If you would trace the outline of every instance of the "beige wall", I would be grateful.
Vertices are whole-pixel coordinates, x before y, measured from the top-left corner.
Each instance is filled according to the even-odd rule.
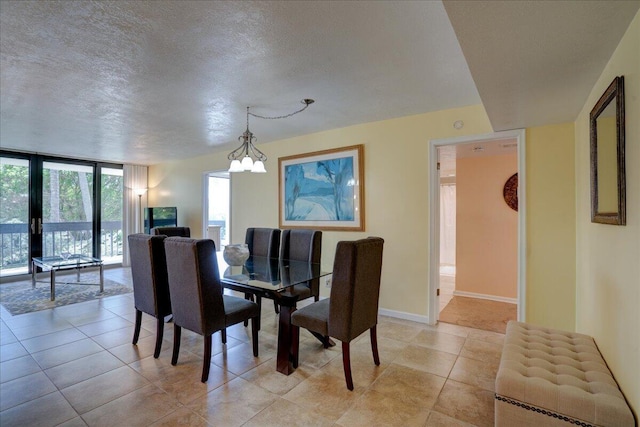
[[[458,158],[456,165],[456,291],[515,299],[517,295],[518,221],[518,213],[507,205],[503,197],[503,186],[510,176],[517,172],[517,154]]]
[[[576,253],[577,259],[576,330],[593,336],[622,389],[637,414],[640,410],[640,119],[640,12],[634,19],[602,74],[593,88],[576,122],[576,142],[577,228]],[[626,176],[627,226],[618,226],[590,223],[590,181],[589,112],[614,78],[624,74],[625,81],[626,139]]]

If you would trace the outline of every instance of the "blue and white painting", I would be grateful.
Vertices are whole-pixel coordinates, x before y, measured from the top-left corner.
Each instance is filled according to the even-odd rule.
[[[288,165],[284,165],[284,220],[289,221],[354,221],[356,214],[354,191],[356,179],[354,175],[354,156],[349,156],[338,158],[326,159]]]

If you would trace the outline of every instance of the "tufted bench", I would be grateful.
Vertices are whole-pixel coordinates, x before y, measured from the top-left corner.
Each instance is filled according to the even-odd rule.
[[[635,425],[634,417],[624,397],[592,338],[586,335],[549,329],[510,320],[507,326],[504,346],[495,386],[495,426],[614,426],[618,427]]]

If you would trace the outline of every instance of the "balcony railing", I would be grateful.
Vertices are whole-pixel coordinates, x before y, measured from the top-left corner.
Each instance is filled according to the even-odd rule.
[[[43,223],[43,256],[51,256],[66,252],[92,256],[92,222],[65,222],[63,223]],[[0,267],[4,276],[5,270],[27,268],[29,261],[29,225],[24,224],[0,224]],[[123,233],[122,233],[122,221],[102,221],[100,241],[101,247],[101,255],[102,259],[122,256]]]

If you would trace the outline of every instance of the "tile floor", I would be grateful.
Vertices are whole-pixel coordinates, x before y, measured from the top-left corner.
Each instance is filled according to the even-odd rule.
[[[326,351],[308,332],[301,332],[300,366],[291,376],[285,376],[275,371],[277,317],[268,303],[263,308],[259,358],[252,357],[249,328],[238,325],[229,329],[227,346],[221,345],[219,335],[215,335],[210,377],[206,385],[200,382],[203,342],[201,337],[184,330],[178,366],[170,366],[173,332],[171,323],[166,324],[163,349],[159,359],[152,358],[155,339],[155,320],[145,315],[138,346],[131,345],[134,317],[133,300],[130,294],[12,317],[0,307],[0,422],[2,426],[224,426],[448,426],[493,426],[494,409],[493,398],[494,382],[504,335],[443,323],[433,326],[381,316],[379,320],[378,336],[381,366],[373,365],[368,334],[364,334],[352,343],[352,366],[355,388],[351,393],[345,386],[339,345]],[[128,269],[106,270],[106,277],[122,283],[130,280]]]

